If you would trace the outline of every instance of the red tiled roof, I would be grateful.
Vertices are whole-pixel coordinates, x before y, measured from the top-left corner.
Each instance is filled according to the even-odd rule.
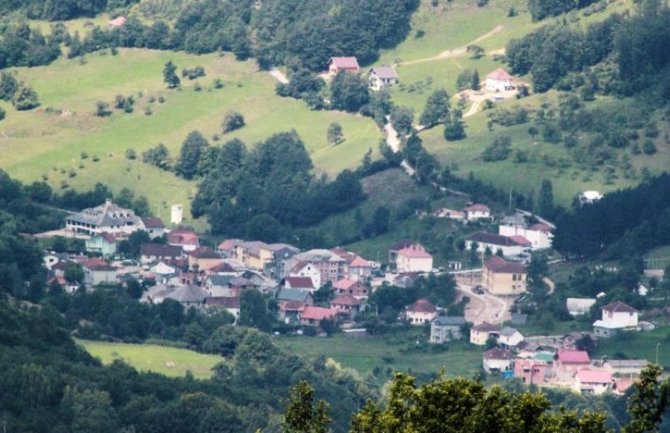
[[[112,234],[107,232],[102,232],[100,235],[104,240],[110,243],[116,243],[117,241],[116,237]]]
[[[606,371],[600,370],[593,370],[586,369],[578,371],[577,376],[580,383],[594,383],[603,384],[612,383],[612,377],[611,373]]]
[[[588,364],[590,361],[589,355],[586,351],[570,350],[559,350],[557,357],[559,362],[570,364]]]
[[[526,246],[531,246],[532,244],[530,241],[523,236],[519,235],[514,235],[509,237],[511,239],[519,245]]]
[[[337,68],[344,69],[358,69],[359,67],[356,57],[331,57],[329,64],[335,65]]]
[[[332,285],[334,289],[345,290],[347,290],[359,282],[357,281],[349,278],[345,278],[336,282]]]
[[[549,226],[545,224],[541,223],[537,223],[529,227],[529,230],[537,231],[550,232],[552,231],[552,228]]]
[[[634,313],[639,311],[630,306],[622,302],[618,301],[613,303],[607,305],[603,307],[603,310],[612,313],[621,312],[630,313]]]
[[[314,287],[312,280],[308,277],[287,277],[283,280],[292,288],[296,288],[301,289],[299,288],[313,289]]]
[[[222,251],[227,251],[233,249],[239,241],[240,240],[234,239],[227,239],[223,241],[218,245],[218,249]]]
[[[224,263],[219,264],[209,269],[210,274],[211,273],[232,273],[236,272],[234,268],[229,264],[224,262]]]
[[[319,321],[321,320],[333,318],[336,314],[336,310],[329,308],[306,306],[300,316],[302,320],[303,319]]]
[[[165,226],[163,222],[160,218],[150,217],[146,217],[142,218],[143,225],[147,228],[164,228]]]
[[[471,235],[467,238],[468,241],[472,241],[480,243],[484,243],[499,246],[511,247],[512,246],[525,245],[518,242],[511,236],[506,236],[493,233],[483,232],[478,232]],[[518,237],[522,238],[525,242],[529,243],[527,239],[526,239],[521,236]]]
[[[123,26],[126,22],[126,18],[122,16],[121,16],[109,21],[109,25],[112,27],[119,27]]]
[[[356,256],[353,261],[348,265],[351,267],[371,267],[372,265],[370,262],[359,256]]]
[[[175,258],[180,257],[183,253],[183,249],[179,246],[165,245],[154,243],[145,243],[140,246],[140,254],[143,256],[153,256],[163,258],[169,257],[170,258]]]
[[[500,68],[496,70],[487,75],[487,78],[495,80],[504,81],[509,81],[513,79],[513,76],[512,76],[502,68]]]
[[[209,297],[205,299],[205,305],[207,306],[224,308],[239,309],[240,307],[240,299],[236,297]]]
[[[115,271],[116,269],[108,264],[107,262],[101,259],[92,258],[82,261],[81,263],[84,268],[95,271]]]
[[[473,331],[480,332],[500,332],[500,328],[487,322],[483,322],[477,325],[476,325],[471,328]]]
[[[487,206],[483,204],[474,204],[465,208],[465,211],[474,212],[490,212],[490,208]]]
[[[280,309],[284,311],[302,311],[305,307],[305,303],[301,301],[295,300],[290,300],[280,304]]]
[[[347,294],[344,294],[339,296],[332,301],[331,300],[331,305],[336,305],[351,306],[360,305],[361,302],[352,296]]]
[[[523,264],[516,262],[510,262],[498,256],[495,256],[490,259],[484,264],[485,268],[492,272],[497,273],[508,273],[523,274],[527,273],[525,266]]]
[[[423,298],[418,300],[409,306],[407,307],[407,311],[421,313],[433,313],[437,311],[437,308],[430,302],[427,299]]]
[[[396,253],[400,256],[401,255],[405,257],[414,258],[431,258],[433,256],[426,252],[422,246],[418,245],[412,245],[412,246],[402,249]]]
[[[170,244],[189,245],[198,245],[198,235],[193,231],[189,229],[178,228],[173,230],[168,233],[167,237]]]
[[[200,247],[193,250],[190,254],[190,256],[201,259],[219,259],[222,257],[215,253],[214,251],[207,247]]]

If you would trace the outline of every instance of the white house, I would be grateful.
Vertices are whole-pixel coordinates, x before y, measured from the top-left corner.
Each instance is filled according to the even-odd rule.
[[[495,254],[498,250],[502,251],[503,256],[508,257],[518,256],[531,249],[531,242],[522,236],[505,236],[493,233],[482,232],[478,232],[469,236],[465,241],[465,245],[467,249],[472,249],[473,245],[476,244],[478,253],[484,252],[488,249],[491,253]]]
[[[406,319],[413,325],[421,325],[429,323],[438,316],[438,312],[436,307],[426,299],[419,299],[414,303],[407,307],[405,314]]]
[[[596,299],[590,298],[566,298],[566,307],[568,311],[571,316],[575,317],[587,314],[592,306],[596,304]]]
[[[116,273],[117,269],[111,266],[103,260],[97,259],[90,259],[82,262],[82,267],[85,275],[84,282],[87,287],[95,287],[102,284],[116,284],[117,282]]]
[[[594,332],[597,336],[606,338],[611,336],[622,330],[637,330],[638,326],[638,311],[624,303],[617,301],[602,308],[602,319],[593,322]]]
[[[137,230],[142,228],[142,223],[140,218],[131,210],[123,208],[113,204],[111,200],[106,200],[105,204],[92,208],[85,209],[79,213],[68,215],[65,220],[66,226],[66,230],[78,233],[82,233],[90,235],[100,234],[104,232],[112,234],[117,234],[122,233],[129,234]]]
[[[498,343],[504,347],[508,349],[518,346],[524,339],[524,337],[517,329],[510,327],[506,327],[502,329],[498,338]]]
[[[513,225],[501,224],[499,227],[498,234],[504,236],[510,237],[515,236],[520,236],[530,241],[532,250],[547,249],[552,247],[553,236],[551,227],[545,224],[539,223],[528,227]]]
[[[485,205],[481,204],[474,204],[469,206],[464,209],[467,221],[473,221],[483,219],[491,219],[491,211],[489,207]]]
[[[430,272],[433,268],[433,258],[422,246],[415,244],[397,251],[396,264],[398,272]]]
[[[611,373],[607,371],[601,370],[583,369],[578,371],[573,380],[573,391],[584,394],[600,395],[612,389],[613,382]]]
[[[297,262],[295,266],[290,270],[288,277],[305,277],[311,279],[313,287],[316,289],[320,288],[322,283],[321,280],[321,272],[315,265],[311,263],[301,262]]]
[[[513,82],[514,78],[507,72],[504,69],[500,68],[487,75],[485,82],[485,86],[486,90],[493,92],[499,92],[509,90],[513,90],[514,86]]]
[[[166,228],[163,222],[160,218],[150,217],[143,217],[140,221],[140,225],[141,229],[148,232],[151,238],[159,237],[166,233]]]
[[[483,357],[483,368],[487,373],[508,371],[513,369],[513,355],[508,350],[499,348],[492,348],[492,349],[485,351]]]
[[[369,85],[370,89],[377,91],[382,90],[387,87],[389,87],[397,84],[399,80],[397,75],[393,68],[389,66],[380,66],[371,68],[369,72]]]

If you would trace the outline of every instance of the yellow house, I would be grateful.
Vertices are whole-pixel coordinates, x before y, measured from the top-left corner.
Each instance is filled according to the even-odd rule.
[[[205,271],[215,267],[225,262],[222,257],[209,248],[204,247],[197,248],[189,254],[188,261],[189,266],[191,269],[198,267],[200,271]]]
[[[236,258],[250,268],[261,271],[265,270],[265,266],[272,263],[274,259],[274,255],[273,250],[270,245],[264,243],[259,241],[253,241],[251,242],[243,242],[237,245],[235,249],[235,258]]]
[[[498,295],[515,295],[525,293],[527,289],[527,270],[523,264],[516,262],[510,262],[500,257],[496,256],[487,261],[484,265],[482,280],[482,284],[491,294]]]
[[[497,338],[500,334],[500,328],[487,322],[483,322],[479,324],[472,327],[470,331],[470,343],[476,345],[482,346],[486,345],[487,340],[491,337]]]

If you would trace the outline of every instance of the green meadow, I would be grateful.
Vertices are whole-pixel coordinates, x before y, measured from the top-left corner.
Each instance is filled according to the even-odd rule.
[[[140,371],[149,371],[173,377],[181,377],[190,371],[195,378],[206,379],[212,377],[212,368],[218,363],[222,362],[222,358],[215,355],[201,354],[190,350],[147,344],[137,344],[111,343],[95,341],[79,340],[79,344],[94,357],[99,358],[103,364],[109,364],[117,360],[123,361]]]

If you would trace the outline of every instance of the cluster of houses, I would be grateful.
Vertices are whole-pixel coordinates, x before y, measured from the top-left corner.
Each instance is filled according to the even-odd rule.
[[[399,79],[395,70],[390,66],[377,66],[369,69],[368,74],[368,82],[370,90],[379,91],[391,87],[399,83]],[[332,57],[328,63],[328,73],[332,76],[336,75],[341,72],[359,74],[361,70],[356,57]]]
[[[474,345],[491,347],[482,354],[482,367],[488,374],[500,374],[504,378],[518,378],[524,383],[538,386],[567,388],[583,394],[601,394],[605,392],[623,393],[632,383],[632,378],[638,375],[648,362],[644,360],[610,360],[606,359],[592,360],[586,351],[576,349],[575,341],[586,334],[579,333],[562,337],[524,337],[519,330],[508,326],[503,327],[483,322],[469,328],[469,342]],[[425,300],[410,307],[413,311],[407,315],[418,321],[427,320],[431,324],[429,343],[440,344],[464,338],[464,332],[467,328],[464,317],[439,315],[437,310],[425,304]],[[602,307],[602,319],[594,322],[594,332],[587,335],[594,340],[611,337],[615,332],[638,330],[638,311],[620,301]]]

